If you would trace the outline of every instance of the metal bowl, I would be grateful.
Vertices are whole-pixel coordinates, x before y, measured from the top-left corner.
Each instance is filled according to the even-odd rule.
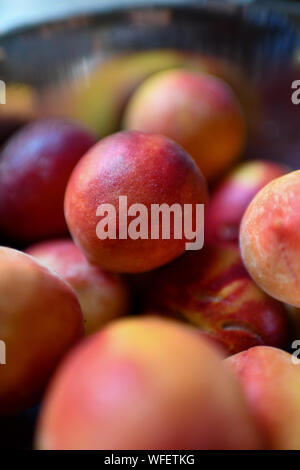
[[[23,25],[20,21],[0,36],[0,77],[8,82],[15,81],[31,84],[40,87],[74,75],[74,71],[117,53],[158,48],[172,48],[194,50],[233,60],[254,76],[262,73],[266,66],[277,66],[283,62],[290,62],[299,44],[299,34],[287,17],[275,12],[268,5],[268,1],[263,7],[244,1],[206,1],[196,0],[176,1],[160,0],[149,2],[127,0],[123,2],[88,1],[79,3],[76,8],[61,8],[50,13],[28,19],[24,18]]]

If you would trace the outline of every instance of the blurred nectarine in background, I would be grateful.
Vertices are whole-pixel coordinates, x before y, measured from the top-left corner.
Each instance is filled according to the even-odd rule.
[[[247,207],[257,192],[274,179],[286,173],[287,169],[283,166],[272,162],[260,160],[242,163],[231,171],[212,193],[206,213],[205,222],[205,241],[214,243],[225,242],[238,242],[239,238],[239,229],[242,217]]]
[[[222,355],[192,328],[172,321],[153,317],[118,320],[104,330],[90,337],[69,355],[54,378],[41,411],[36,438],[37,446],[42,449],[155,449],[256,449],[262,446],[261,436],[248,411],[243,396],[236,380],[222,360]]]
[[[293,357],[289,353],[275,348],[259,346],[229,358],[226,362],[237,375],[243,388],[252,414],[266,436],[267,448],[274,450],[300,450],[300,403],[299,399],[300,381],[300,366],[297,362],[299,356],[295,357],[296,362],[292,362]]]
[[[137,130],[165,135],[177,142],[191,155],[203,173],[211,181],[242,155],[246,140],[246,124],[242,109],[238,100],[231,88],[222,80],[214,76],[178,69],[158,73],[143,82],[130,99],[124,114],[124,128],[128,130]]]
[[[165,49],[163,50],[152,50],[118,55],[92,66],[90,70],[85,69],[81,76],[79,71],[77,71],[75,80],[69,80],[61,85],[57,85],[43,91],[39,97],[39,114],[43,116],[56,116],[67,117],[81,123],[100,137],[108,135],[119,130],[126,105],[132,94],[143,81],[157,72],[179,68],[192,71],[211,74],[222,79],[233,89],[241,104],[250,130],[256,129],[259,124],[260,109],[258,96],[251,81],[235,64],[225,60],[192,52]],[[57,102],[61,103],[59,108]]]
[[[83,154],[95,143],[95,138],[87,131],[72,123],[60,120],[41,120],[27,125],[11,137],[0,154],[0,232],[10,242],[27,243],[45,238],[65,235],[67,231],[63,210],[63,202],[65,189],[70,175],[75,165]]]
[[[66,352],[83,334],[83,319],[79,303],[73,290],[58,275],[44,267],[29,256],[10,248],[0,247],[0,339],[4,342],[6,351],[6,364],[0,366],[0,414],[9,414],[35,404],[40,397],[51,375],[59,361]]]
[[[264,293],[252,280],[243,266],[239,251],[238,246],[227,244],[223,246],[206,245],[201,251],[186,253],[172,263],[153,274],[148,286],[148,308],[155,309],[163,314],[192,324],[221,345],[227,354],[233,354],[257,345],[265,344],[280,347],[286,347],[289,338],[290,326],[289,319],[282,304]]]
[[[127,313],[129,304],[129,295],[125,284],[118,274],[110,273],[94,266],[90,265],[84,256],[73,242],[68,239],[55,240],[43,242],[33,245],[26,250],[27,253],[33,256],[41,262],[61,275],[74,289],[78,297],[84,318],[86,334],[90,334],[98,330],[106,323],[114,318]]]
[[[10,83],[5,85],[4,89],[1,88],[1,97],[4,98],[5,103],[0,102],[0,146],[4,143],[6,139],[10,137],[15,131],[32,120],[37,116],[37,105],[38,101],[36,92],[31,86],[19,83]]]

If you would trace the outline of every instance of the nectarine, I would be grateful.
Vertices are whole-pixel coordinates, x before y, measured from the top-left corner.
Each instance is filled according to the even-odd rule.
[[[246,139],[246,125],[242,110],[238,101],[230,87],[224,81],[212,76],[179,69],[159,73],[146,80],[135,92],[129,102],[125,111],[124,122],[124,129],[156,133],[166,135],[180,144],[193,158],[206,177],[211,180],[217,176],[235,161],[242,153]]]
[[[230,172],[228,176],[223,180],[213,192],[206,212],[205,225],[205,229],[206,233],[205,240],[213,243],[224,242],[238,242],[240,222],[247,207],[258,191],[271,181],[287,172],[286,168],[278,164],[268,161],[258,160],[243,163]]]
[[[151,220],[152,207],[171,207],[176,204],[183,213],[184,205],[189,205],[193,212],[188,222],[197,222],[195,215],[196,205],[206,203],[207,195],[205,180],[193,161],[182,148],[166,137],[138,132],[120,132],[102,140],[83,157],[74,170],[68,184],[65,199],[65,215],[70,230],[75,241],[91,263],[111,271],[124,272],[143,272],[164,264],[181,254],[185,249],[186,241],[185,232],[177,239],[171,216],[169,225],[170,232],[167,238],[161,233],[159,220],[155,222]],[[140,213],[140,221],[135,238],[129,234],[131,222],[137,223],[133,213]],[[100,223],[107,226],[104,235],[99,235],[98,227]],[[200,220],[196,228],[200,233],[204,223]],[[125,207],[121,207],[120,200],[125,197]],[[152,236],[153,229],[158,229],[157,236]],[[126,230],[121,235],[121,225]],[[141,226],[145,228],[146,233],[142,233]],[[129,214],[129,207],[133,212]],[[141,204],[144,212],[140,210]]]
[[[120,320],[112,324],[105,330],[89,338],[65,360],[52,382],[42,409],[37,432],[37,446],[42,449],[156,449],[252,449],[261,447],[260,434],[254,425],[237,382],[222,360],[222,355],[192,328],[172,321],[150,317]]]
[[[299,399],[300,381],[300,365],[293,363],[292,357],[289,353],[275,348],[259,346],[229,358],[226,362],[237,375],[244,390],[248,403],[253,415],[260,426],[266,437],[267,447],[274,450],[300,450],[300,403]]]
[[[78,297],[84,317],[86,335],[96,331],[106,323],[114,318],[124,314],[128,312],[129,297],[127,289],[125,284],[119,275],[107,272],[97,267],[90,265],[77,246],[70,239],[63,239],[43,242],[33,245],[26,250],[26,252],[56,271],[59,274],[73,287]]]
[[[37,121],[24,127],[10,138],[7,142],[0,156],[0,233],[6,237],[8,241],[12,241],[22,244],[54,236],[60,236],[67,233],[67,227],[64,219],[63,208],[63,201],[65,189],[70,175],[75,165],[83,154],[95,143],[95,138],[87,131],[72,123],[54,119]]]
[[[73,290],[57,275],[41,265],[28,255],[9,248],[0,247],[0,339],[5,346],[6,356],[5,364],[0,365],[0,414],[7,414],[17,411],[34,404],[40,397],[48,380],[60,359],[73,344],[83,335],[83,319],[79,303]]]
[[[240,243],[242,256],[246,267],[257,284],[269,294],[282,301],[295,306],[300,306],[300,290],[299,286],[300,260],[300,171],[295,171],[274,180],[262,189],[253,199],[243,217],[240,230]]]
[[[286,346],[289,338],[290,326],[289,319],[283,305],[279,302],[265,294],[252,280],[243,266],[238,247],[234,244],[221,246],[207,245],[199,252],[192,252],[186,253],[172,263],[153,274],[148,290],[148,308],[158,310],[164,315],[171,316],[194,325],[211,338],[221,345],[227,354],[233,354],[253,346],[264,344],[280,347]]]

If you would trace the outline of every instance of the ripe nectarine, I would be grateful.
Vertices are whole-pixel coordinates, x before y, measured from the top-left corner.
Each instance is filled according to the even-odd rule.
[[[73,288],[78,296],[85,322],[85,328],[86,334],[90,334],[98,330],[107,322],[121,315],[127,313],[129,301],[129,295],[125,284],[118,274],[113,274],[91,265],[88,262],[77,246],[69,239],[56,240],[43,242],[33,245],[25,251],[61,275]]]
[[[61,236],[67,233],[67,227],[64,219],[63,208],[63,201],[65,189],[70,175],[75,165],[83,154],[95,143],[94,137],[88,132],[75,124],[56,119],[47,119],[34,122],[24,127],[8,140],[0,156],[0,233],[10,241],[18,242],[22,244],[54,236]]]
[[[138,132],[120,132],[102,140],[83,157],[74,170],[68,184],[65,199],[65,215],[70,230],[75,241],[91,263],[111,271],[124,272],[143,272],[164,264],[178,256],[184,251],[187,240],[184,233],[177,239],[173,223],[169,223],[170,232],[168,238],[164,238],[160,230],[156,237],[152,237],[152,229],[160,228],[160,224],[151,223],[152,206],[161,207],[163,204],[169,208],[175,203],[183,213],[184,205],[191,205],[193,212],[189,222],[195,222],[194,210],[197,204],[206,203],[207,197],[206,183],[201,173],[191,158],[174,142],[163,136]],[[127,208],[139,208],[133,211],[138,214],[141,204],[147,215],[141,214],[141,224],[146,228],[146,235],[137,233],[136,240],[129,233],[131,222],[137,219],[131,214],[127,214]],[[114,233],[104,233],[105,237],[99,237],[98,226],[108,218],[107,225],[114,227]],[[98,214],[98,207],[106,209],[108,204],[114,213],[101,218],[104,214]],[[120,201],[122,197],[126,197],[126,208],[121,210]],[[201,219],[196,229],[200,233],[203,226]],[[122,223],[125,228],[124,236],[120,236]]]
[[[0,414],[6,414],[21,410],[36,403],[60,359],[73,344],[83,335],[83,319],[79,303],[73,290],[57,275],[46,268],[29,256],[10,248],[0,247],[0,340],[5,344],[6,354],[6,364],[0,365]]]
[[[156,449],[252,449],[261,447],[260,435],[252,421],[237,382],[222,360],[222,355],[192,328],[172,321],[152,317],[118,320],[103,331],[92,336],[70,354],[59,370],[51,385],[42,409],[37,432],[37,446],[42,449]]]

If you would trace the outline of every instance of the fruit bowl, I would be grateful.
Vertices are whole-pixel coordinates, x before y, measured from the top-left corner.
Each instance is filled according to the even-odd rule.
[[[295,3],[242,0],[192,0],[116,1],[74,0],[71,6],[56,0],[30,15],[18,13],[13,21],[0,25],[0,77],[6,91],[6,106],[0,105],[0,241],[8,247],[0,247],[0,342],[11,345],[16,358],[0,386],[0,448],[149,448],[153,449],[288,448],[294,440],[280,438],[281,423],[267,427],[268,443],[255,422],[245,397],[253,376],[245,374],[245,396],[229,368],[239,374],[241,360],[251,372],[251,356],[264,370],[264,358],[279,367],[296,386],[300,377],[284,365],[289,358],[287,351],[292,339],[292,324],[284,302],[291,302],[293,313],[299,316],[300,298],[278,296],[277,255],[284,244],[287,252],[296,246],[289,262],[298,273],[298,212],[286,227],[267,220],[282,213],[268,196],[259,204],[271,216],[265,219],[267,237],[260,237],[271,262],[271,274],[262,258],[260,272],[251,272],[252,246],[247,245],[253,226],[244,228],[244,259],[238,245],[241,220],[249,203],[272,179],[289,182],[288,170],[299,168],[299,108],[292,100],[293,81],[299,79],[300,9]],[[134,206],[142,206],[148,216],[153,206],[205,206],[205,225],[201,219],[203,237],[207,244],[202,251],[183,254],[189,241],[199,241],[191,225],[192,236],[174,236],[155,235],[140,236],[136,223],[132,237],[98,237],[98,227],[106,234],[98,218],[119,204],[114,221],[119,236],[121,204],[126,194],[126,218],[136,216]],[[278,393],[291,403],[290,415],[296,415],[294,429],[300,429],[299,403],[286,390],[278,377]],[[293,183],[293,205],[297,210],[300,172],[295,172]],[[267,385],[261,402],[281,402]],[[70,346],[70,355],[56,377],[56,367]],[[272,405],[260,419],[263,427],[274,413]],[[263,287],[261,272],[274,282],[269,290]],[[83,342],[78,354],[72,345],[78,339]],[[235,354],[238,359],[229,359],[226,366],[223,358]],[[290,427],[282,411],[283,426]],[[141,423],[148,421],[151,435]],[[255,220],[257,231],[263,222]],[[286,257],[281,266],[285,275]]]
[[[76,3],[71,7],[54,9],[51,16],[51,8],[42,16],[31,18],[10,26],[2,34],[0,72],[2,79],[9,81],[17,81],[42,86],[67,78],[73,78],[95,62],[115,53],[162,48],[171,48],[192,50],[233,60],[255,74],[260,73],[267,65],[290,61],[299,43],[299,38],[295,29],[289,22],[287,18],[273,11],[271,2],[219,1],[203,1],[195,0],[179,1],[157,0],[150,5],[146,1],[108,2],[84,1],[84,7],[76,8]]]

